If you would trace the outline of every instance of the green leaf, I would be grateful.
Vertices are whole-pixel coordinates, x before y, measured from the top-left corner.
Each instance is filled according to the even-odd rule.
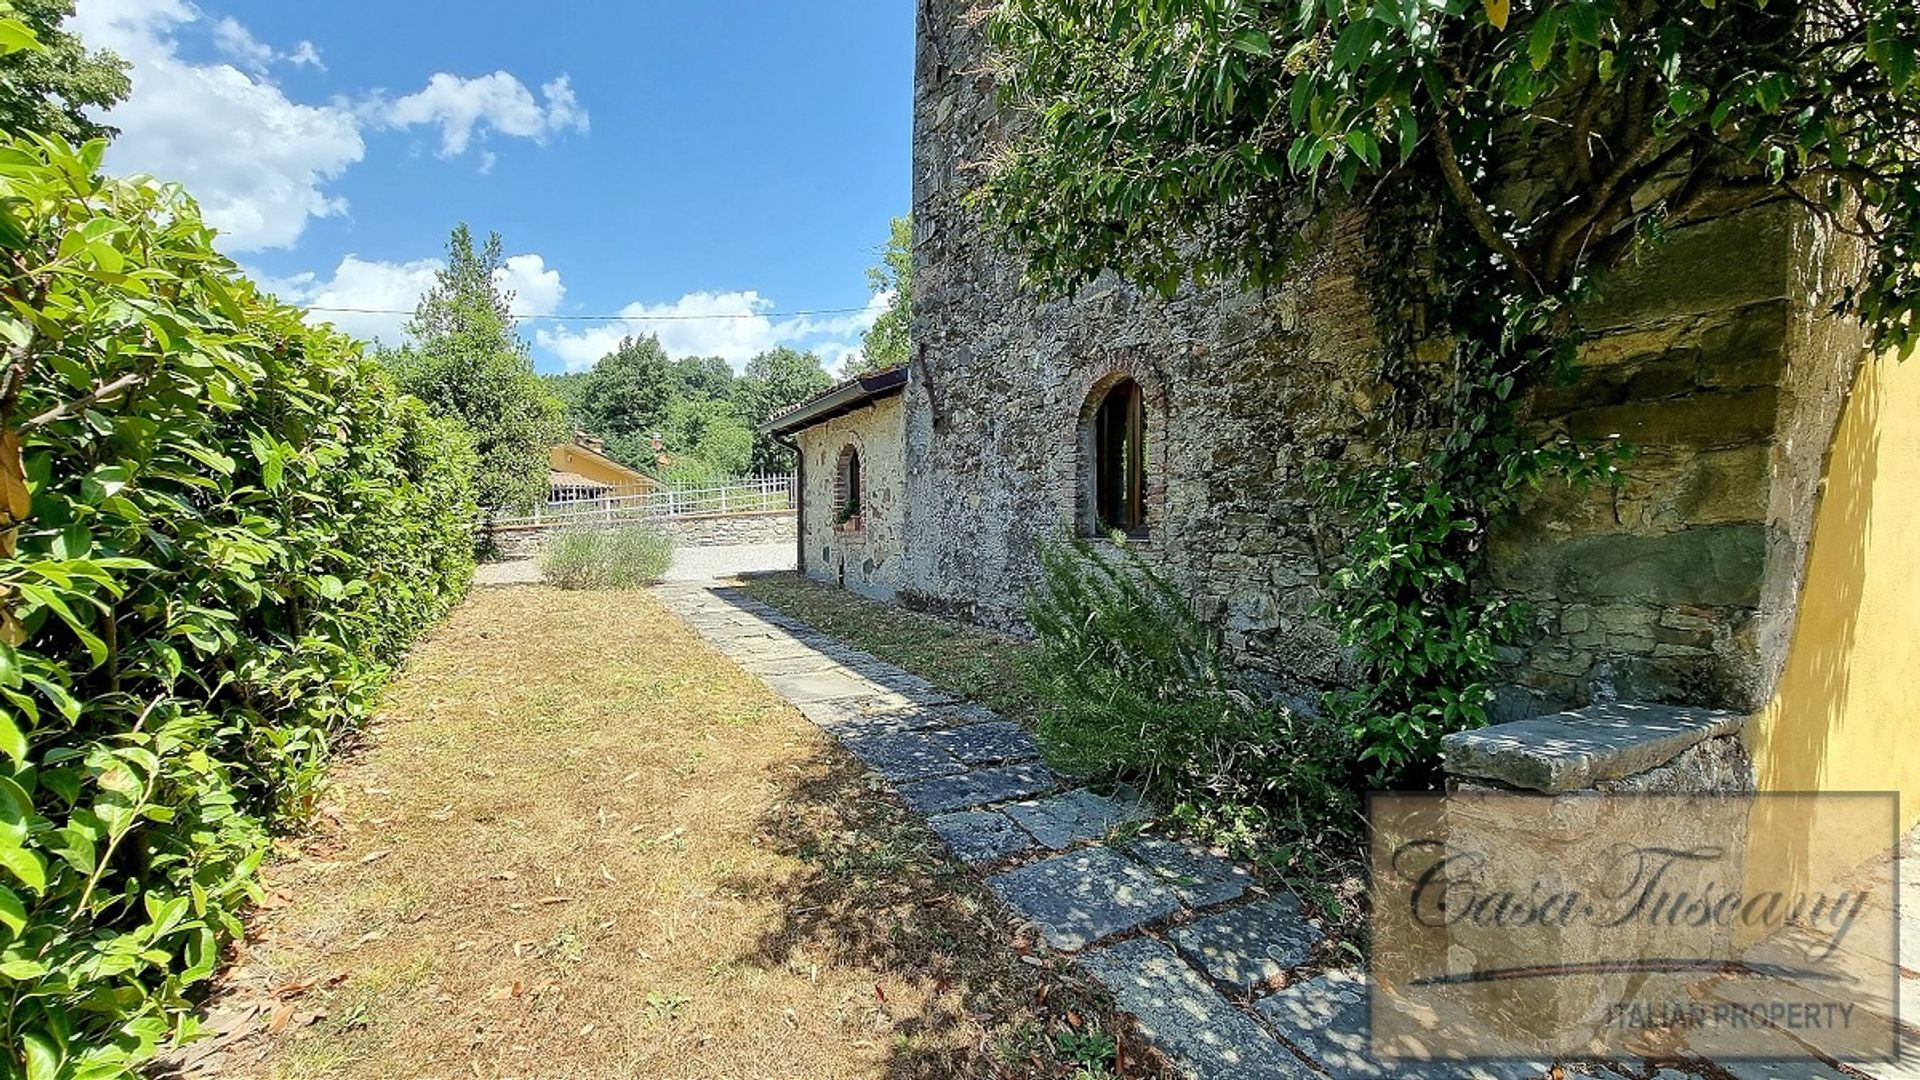
[[[1528,41],[1530,63],[1534,71],[1542,70],[1551,62],[1558,35],[1561,7],[1547,7],[1533,24]]]
[[[17,841],[6,837],[0,837],[0,869],[5,869],[18,880],[36,893],[44,892],[46,886],[46,867],[43,857],[27,849]]]
[[[1565,19],[1569,34],[1577,42],[1597,49],[1601,43],[1601,14],[1596,4],[1582,0],[1577,0],[1565,8]]]
[[[28,764],[30,748],[28,739],[19,726],[15,717],[10,710],[0,708],[0,752],[4,752],[20,765]]]
[[[1271,39],[1264,31],[1248,29],[1236,33],[1233,39],[1234,47],[1244,53],[1261,57],[1270,57],[1272,53]]]
[[[0,925],[4,925],[16,938],[27,924],[28,914],[24,903],[18,895],[10,889],[0,885]]]
[[[45,48],[31,28],[15,18],[0,18],[0,56],[23,51],[46,52]]]

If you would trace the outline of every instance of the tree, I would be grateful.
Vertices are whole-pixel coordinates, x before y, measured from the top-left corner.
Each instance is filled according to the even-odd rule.
[[[577,428],[606,440],[610,456],[636,468],[652,468],[655,464],[650,437],[663,433],[668,409],[675,399],[676,373],[655,335],[641,338],[628,337],[586,373],[574,415]]]
[[[11,17],[32,31],[41,47],[20,49],[0,57],[0,130],[57,135],[75,143],[112,136],[118,132],[87,117],[87,109],[104,110],[126,99],[131,89],[127,61],[107,50],[88,50],[77,36],[61,28],[74,11],[74,0],[11,0]]]
[[[869,284],[875,295],[891,294],[888,306],[864,335],[861,355],[846,361],[847,374],[852,374],[903,365],[910,360],[911,288],[913,271],[912,218],[907,216],[891,219],[889,242],[881,254],[881,261],[867,271]]]
[[[1920,83],[1920,15],[1899,0],[1806,0],[1796,3],[1612,0],[1545,0],[1518,10],[1505,1],[1303,7],[1271,0],[1179,0],[1142,6],[1111,0],[1006,0],[993,23],[996,71],[1029,126],[997,162],[986,203],[1029,252],[1035,281],[1070,288],[1108,266],[1168,291],[1186,277],[1266,280],[1286,266],[1303,216],[1355,192],[1372,206],[1440,194],[1476,250],[1519,296],[1560,297],[1650,236],[1730,208],[1786,199],[1807,203],[1867,238],[1876,266],[1860,280],[1853,307],[1883,334],[1909,331],[1920,284]]]
[[[778,346],[751,359],[736,387],[736,401],[741,417],[754,432],[754,443],[750,462],[752,471],[760,473],[779,473],[793,468],[793,452],[758,430],[759,425],[772,415],[821,393],[834,385],[815,354]]]
[[[564,436],[561,408],[534,371],[526,343],[518,336],[511,310],[513,294],[499,287],[503,260],[500,236],[493,233],[478,251],[468,226],[462,223],[450,235],[447,266],[436,274],[436,284],[422,297],[406,330],[412,344],[382,355],[403,386],[439,415],[457,418],[470,432],[480,461],[476,482],[481,505],[492,510],[523,512],[545,498],[550,447]]]
[[[709,398],[684,397],[672,402],[665,417],[663,439],[669,453],[668,478],[678,481],[714,483],[745,474],[750,469],[754,447],[754,433],[730,403]]]
[[[1353,468],[1326,496],[1354,538],[1332,580],[1333,612],[1360,671],[1359,687],[1329,700],[1385,775],[1430,760],[1440,734],[1484,721],[1499,646],[1513,640],[1514,612],[1476,590],[1484,568],[1487,532],[1542,477],[1610,477],[1611,447],[1542,440],[1522,423],[1515,406],[1540,379],[1571,367],[1580,339],[1577,303],[1609,269],[1677,227],[1769,202],[1795,202],[1857,241],[1866,255],[1843,300],[1883,345],[1911,346],[1920,306],[1920,18],[1909,0],[1541,0],[1521,8],[1507,0],[1325,5],[1261,0],[1002,0],[990,19],[991,65],[1017,117],[1012,142],[993,156],[977,204],[1026,255],[1028,280],[1051,293],[1068,292],[1108,269],[1170,295],[1188,281],[1268,282],[1285,273],[1311,227],[1339,208],[1362,210],[1374,258],[1370,283],[1399,443],[1385,464]],[[1440,370],[1414,362],[1416,348],[1452,357]]]
[[[569,423],[578,426],[575,416],[588,372],[566,372],[551,374],[542,374],[540,378],[547,392],[560,404]]]
[[[673,361],[671,365],[676,397],[725,401],[730,399],[736,379],[731,366],[723,357],[686,357]]]

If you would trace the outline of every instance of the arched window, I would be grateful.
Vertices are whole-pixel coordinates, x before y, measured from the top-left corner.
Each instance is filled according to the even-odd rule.
[[[840,452],[835,479],[834,524],[857,527],[863,512],[862,503],[862,475],[860,455],[856,447],[847,444]]]
[[[1094,481],[1096,526],[1102,532],[1116,529],[1131,534],[1142,534],[1147,528],[1145,497],[1146,419],[1144,396],[1138,383],[1128,377],[1114,384],[1103,397],[1093,417]]]

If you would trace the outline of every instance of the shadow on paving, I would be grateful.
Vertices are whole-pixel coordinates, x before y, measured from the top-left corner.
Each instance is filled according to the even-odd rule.
[[[943,844],[867,766],[828,736],[817,759],[772,778],[779,791],[758,825],[765,842],[808,866],[800,878],[735,877],[728,887],[779,901],[785,915],[760,937],[754,956],[740,958],[772,969],[824,956],[837,965],[865,966],[900,976],[928,995],[924,1008],[894,1017],[885,1076],[892,1078],[1068,1078],[1095,1059],[1074,1052],[1082,1037],[1104,1033],[1118,1037],[1118,1075],[1127,1079],[1169,1077],[1103,991],[1006,913],[975,873],[947,855]],[[769,611],[734,587],[709,588],[711,596],[765,619]]]
[[[899,975],[929,995],[918,1014],[895,1017],[887,1077],[1072,1077],[1078,1064],[1070,1048],[1053,1046],[1092,1031],[1116,1032],[1116,1012],[1104,994],[1003,913],[972,872],[944,855],[941,844],[860,761],[829,744],[819,760],[776,779],[781,787],[774,809],[760,821],[764,837],[780,852],[802,859],[809,869],[798,879],[735,878],[727,885],[753,895],[773,895],[784,905],[785,917],[761,937],[752,962],[773,968],[823,954],[837,964],[865,966]],[[1122,1035],[1123,1077],[1161,1076],[1136,1037]]]

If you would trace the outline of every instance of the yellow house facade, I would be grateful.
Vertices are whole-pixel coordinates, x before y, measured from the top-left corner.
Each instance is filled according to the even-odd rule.
[[[551,447],[549,460],[555,488],[564,486],[571,490],[581,487],[577,480],[583,479],[594,485],[603,485],[606,489],[602,494],[613,497],[644,494],[661,489],[663,485],[655,478],[606,456],[603,442],[589,436],[577,435],[573,441]]]

